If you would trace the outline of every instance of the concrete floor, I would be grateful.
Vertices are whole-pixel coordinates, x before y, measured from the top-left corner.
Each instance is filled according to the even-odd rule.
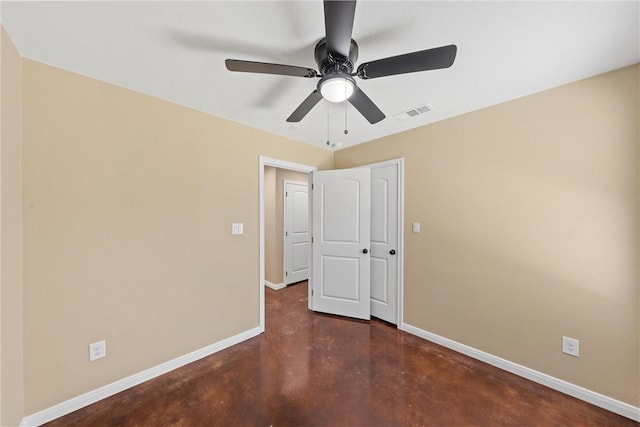
[[[401,426],[638,426],[640,424],[398,330],[392,325],[376,320],[366,322],[313,313],[307,310],[307,283],[303,282],[279,291],[266,289],[266,333],[193,363],[51,422],[47,426]]]

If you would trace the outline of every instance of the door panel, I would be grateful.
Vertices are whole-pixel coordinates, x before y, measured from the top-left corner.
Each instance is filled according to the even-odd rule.
[[[293,234],[302,233],[308,233],[309,229],[308,192],[307,185],[293,184],[288,184],[287,194],[291,198],[292,208],[292,220],[291,231]]]
[[[371,256],[371,294],[372,304],[375,302],[383,304],[388,304],[388,260],[382,258]]]
[[[344,179],[338,179],[322,184],[322,190],[321,190],[323,206],[322,219],[323,242],[345,242],[356,243],[360,241],[358,223],[360,222],[359,211],[359,202],[361,198],[360,189],[360,182],[354,180]]]
[[[355,258],[328,256],[323,256],[321,260],[322,265],[323,283],[321,290],[323,298],[332,298],[337,300],[358,301],[359,289],[358,285],[352,286],[353,283],[359,283],[358,277],[360,258]]]
[[[308,188],[307,184],[289,182],[285,182],[284,231],[285,231],[284,246],[284,283],[285,285],[309,279],[310,250],[309,223],[309,209]]]
[[[309,243],[305,241],[306,242],[294,243],[291,245],[292,251],[291,249],[292,255],[291,270],[293,274],[300,273],[298,272],[308,271],[309,263]],[[304,277],[303,281],[304,280],[309,277]]]
[[[388,203],[389,181],[378,176],[372,176],[371,185],[371,202],[372,206],[371,217],[371,241],[377,243],[384,244],[388,244],[388,210],[389,208]]]
[[[398,230],[398,219],[399,198],[398,191],[399,169],[397,164],[382,166],[371,166],[371,315],[394,324],[398,322]],[[395,254],[390,253],[395,250]]]
[[[364,319],[370,318],[370,208],[370,170],[363,168],[341,170],[312,172],[312,265],[311,286],[312,292],[310,308],[317,311]]]

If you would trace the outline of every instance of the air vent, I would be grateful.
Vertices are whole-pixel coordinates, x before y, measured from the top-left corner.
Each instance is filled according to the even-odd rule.
[[[400,121],[402,121],[413,117],[417,117],[430,111],[432,111],[435,109],[431,105],[427,103],[420,106],[415,107],[403,112],[393,115],[393,117]]]

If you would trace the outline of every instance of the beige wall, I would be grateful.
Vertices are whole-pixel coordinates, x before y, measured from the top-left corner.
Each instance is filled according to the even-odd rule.
[[[333,153],[306,145],[25,59],[23,63],[23,156],[25,338],[25,411],[29,414],[140,371],[258,326],[259,300],[258,203],[259,155],[311,165],[323,169],[332,167]],[[106,338],[108,358],[88,363],[88,343]],[[244,222],[245,235],[231,236],[231,222]]]
[[[265,173],[265,253],[265,260],[266,280],[276,285],[283,283],[284,277],[283,263],[284,243],[284,204],[283,195],[284,181],[287,180],[307,183],[309,177],[306,173],[278,168],[268,167]],[[269,174],[270,185],[274,186],[267,190],[267,171]],[[267,215],[267,209],[272,211]]]
[[[0,46],[1,62],[1,147],[0,154],[1,216],[0,227],[2,240],[1,251],[1,278],[0,311],[1,315],[0,372],[1,385],[0,398],[0,426],[14,426],[19,424],[23,414],[23,347],[22,252],[22,234],[20,173],[21,167],[21,79],[20,75],[21,59],[11,40],[2,26]]]
[[[404,322],[636,406],[640,405],[639,343],[639,129],[639,66],[634,66],[337,152],[333,162],[339,168],[399,157],[405,157],[405,249]],[[561,354],[562,335],[580,339],[580,359]],[[411,233],[411,222],[421,222],[422,234]]]

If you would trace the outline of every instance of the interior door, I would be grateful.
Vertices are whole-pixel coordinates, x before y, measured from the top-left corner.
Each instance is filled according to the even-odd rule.
[[[371,173],[371,315],[394,324],[398,324],[398,250],[398,224],[399,198],[398,190],[399,168],[397,164],[369,165]]]
[[[284,186],[284,274],[283,284],[287,285],[308,279],[309,275],[310,244],[309,231],[309,215],[308,184],[304,183],[297,183],[290,181],[285,181]]]
[[[312,172],[311,176],[312,188],[312,263],[310,308],[316,311],[363,319],[370,319],[370,170],[366,168]]]

